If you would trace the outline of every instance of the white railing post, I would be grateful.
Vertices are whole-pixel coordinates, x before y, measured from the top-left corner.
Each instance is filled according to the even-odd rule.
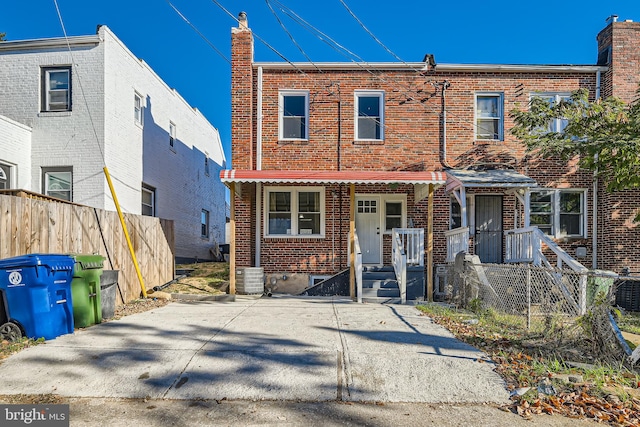
[[[363,273],[362,254],[357,233],[356,231],[354,234],[355,267],[355,277],[357,293],[357,302],[362,304],[363,281],[362,277]]]
[[[446,238],[447,244],[447,256],[446,261],[451,262],[455,261],[455,256],[460,252],[469,253],[469,227],[461,227],[459,228],[453,229],[445,232],[444,234]]]
[[[406,304],[406,280],[407,258],[405,250],[405,240],[400,236],[415,234],[407,231],[416,229],[398,229],[394,228],[392,231],[392,262],[400,294],[401,304]]]

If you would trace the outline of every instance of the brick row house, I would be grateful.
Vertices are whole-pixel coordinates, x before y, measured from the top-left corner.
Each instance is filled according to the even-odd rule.
[[[252,32],[243,13],[236,28],[232,28],[232,169],[220,172],[222,181],[232,189],[232,268],[262,267],[268,283],[277,285],[282,292],[301,293],[318,281],[355,267],[352,241],[358,239],[364,269],[393,264],[397,237],[408,252],[406,238],[417,230],[425,260],[417,261],[430,293],[435,266],[451,262],[460,248],[488,263],[517,261],[514,245],[520,230],[538,229],[548,242],[588,268],[635,271],[640,260],[639,232],[632,222],[640,202],[637,191],[608,194],[593,173],[578,169],[575,164],[542,159],[525,152],[524,145],[509,132],[514,124],[508,111],[526,108],[532,96],[542,96],[555,103],[579,88],[587,89],[592,99],[614,95],[630,102],[634,96],[639,80],[640,23],[611,19],[597,37],[596,64],[580,65],[436,64],[432,55],[417,63],[299,63],[254,61]],[[549,126],[558,130],[565,124],[559,119]]]

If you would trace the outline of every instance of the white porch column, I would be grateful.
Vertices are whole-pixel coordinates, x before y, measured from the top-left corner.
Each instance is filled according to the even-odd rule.
[[[523,209],[524,211],[523,216],[523,220],[524,222],[523,227],[526,228],[530,226],[530,199],[531,193],[530,188],[526,187],[524,190],[523,200]]]

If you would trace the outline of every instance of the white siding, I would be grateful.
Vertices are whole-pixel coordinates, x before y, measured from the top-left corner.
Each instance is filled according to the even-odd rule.
[[[30,160],[31,146],[31,129],[28,127],[3,116],[0,116],[0,163],[11,166],[11,176],[10,180],[12,189],[20,189],[31,190],[31,164]]]
[[[64,43],[52,41],[44,48],[22,48],[14,41],[0,46],[0,91],[3,95],[0,114],[32,128],[31,169],[30,180],[26,180],[25,189],[41,192],[41,168],[49,166],[73,166],[73,202],[113,210],[115,206],[102,169],[107,165],[122,211],[130,213],[141,214],[141,187],[143,182],[156,188],[156,216],[174,220],[176,241],[176,257],[210,259],[209,250],[214,242],[224,242],[225,210],[225,191],[218,174],[226,165],[218,132],[199,111],[189,106],[179,94],[164,83],[145,62],[137,59],[107,27],[101,26],[94,42],[74,47],[71,55]],[[72,112],[40,113],[41,67],[72,64]],[[143,127],[136,123],[134,117],[134,92],[142,96],[144,107]],[[203,208],[210,212],[210,239],[201,238],[200,215]],[[174,150],[169,149],[169,121],[176,125],[177,132]],[[204,174],[205,152],[210,156],[210,176]],[[10,50],[10,46],[18,46],[19,51]],[[24,157],[13,162],[26,162]],[[0,149],[6,144],[0,139]]]

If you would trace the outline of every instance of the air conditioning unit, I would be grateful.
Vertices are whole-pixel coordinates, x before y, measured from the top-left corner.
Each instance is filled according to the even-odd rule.
[[[434,275],[434,301],[447,301],[450,297],[450,291],[448,288],[448,276],[449,264],[435,264]]]

